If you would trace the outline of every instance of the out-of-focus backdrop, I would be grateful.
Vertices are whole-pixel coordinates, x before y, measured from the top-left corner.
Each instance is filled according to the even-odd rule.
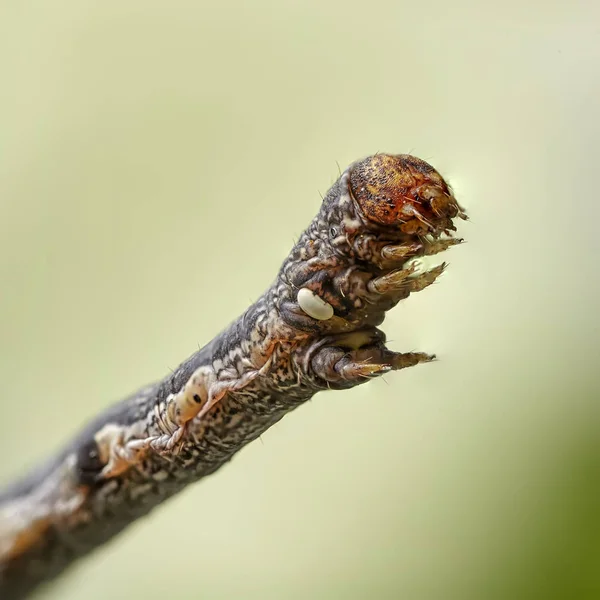
[[[390,314],[385,327],[394,349],[436,351],[441,359],[347,392],[322,394],[274,427],[215,475],[186,490],[39,594],[44,600],[111,599],[393,599],[600,598],[600,455],[599,312],[600,6],[593,2],[476,2],[318,1],[191,2],[58,0],[2,3],[0,16],[0,484],[18,476],[67,440],[92,415],[141,385],[161,377],[233,319],[269,285],[293,241],[319,208],[320,197],[348,163],[372,152],[411,152],[429,161],[448,178],[473,219],[460,230],[469,243],[449,253],[451,267],[440,283],[410,298]]]

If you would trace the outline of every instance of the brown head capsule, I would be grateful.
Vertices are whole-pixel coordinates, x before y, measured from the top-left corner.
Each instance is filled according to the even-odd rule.
[[[356,163],[350,169],[350,191],[366,219],[378,225],[398,228],[406,234],[428,233],[438,233],[447,229],[451,218],[458,216],[466,218],[446,183],[436,170],[423,160],[410,155],[377,154]]]

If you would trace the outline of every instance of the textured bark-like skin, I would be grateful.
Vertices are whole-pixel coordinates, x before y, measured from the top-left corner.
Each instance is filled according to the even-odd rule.
[[[239,450],[320,390],[351,388],[383,373],[434,359],[425,353],[394,353],[385,348],[385,335],[378,329],[387,311],[402,299],[432,283],[443,270],[443,265],[419,274],[409,260],[441,252],[462,240],[440,235],[455,230],[452,217],[466,218],[443,179],[429,164],[409,155],[375,155],[351,165],[326,194],[321,209],[289,254],[271,287],[220,335],[180,365],[175,372],[154,385],[148,386],[97,417],[57,457],[0,495],[0,599],[22,599],[43,582],[52,579],[73,562],[112,537],[178,491],[221,467]],[[298,305],[297,294],[302,287],[310,290],[333,307],[334,317],[323,320],[313,318]]]

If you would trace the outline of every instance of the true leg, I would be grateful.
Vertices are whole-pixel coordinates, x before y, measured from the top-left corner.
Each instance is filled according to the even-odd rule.
[[[381,345],[374,345],[355,350],[346,350],[338,346],[326,346],[320,349],[313,357],[311,363],[312,370],[317,377],[328,383],[327,387],[338,388],[352,387],[359,383],[393,370],[398,370],[434,360],[436,356],[418,352],[400,353],[391,351]]]

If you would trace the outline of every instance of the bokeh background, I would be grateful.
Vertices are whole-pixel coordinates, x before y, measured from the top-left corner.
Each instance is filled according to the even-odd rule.
[[[156,510],[38,596],[46,600],[145,599],[473,599],[600,598],[600,453],[598,172],[600,159],[600,6],[593,2],[370,1],[190,2],[57,0],[53,2],[7,0],[0,9],[0,484],[15,478],[65,442],[92,415],[143,384],[161,377],[243,311],[269,284],[292,243],[318,209],[321,196],[349,162],[376,151],[411,152],[431,162],[451,183],[473,219],[460,230],[469,243],[450,252],[451,268],[438,284],[409,299],[391,313],[385,327],[394,349],[436,351],[442,360],[346,392],[321,394],[240,453],[228,466]]]

